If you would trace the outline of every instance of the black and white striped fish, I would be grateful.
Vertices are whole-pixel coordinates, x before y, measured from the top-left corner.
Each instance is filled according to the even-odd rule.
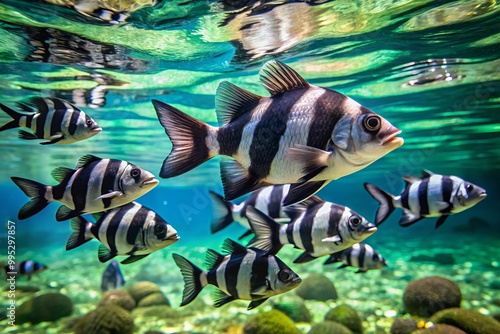
[[[380,253],[373,249],[370,245],[363,243],[357,243],[352,246],[339,252],[330,255],[324,264],[329,264],[339,262],[343,263],[338,269],[350,266],[358,269],[357,273],[363,273],[373,269],[381,269],[387,266],[387,263]]]
[[[50,144],[68,144],[89,138],[102,131],[98,124],[84,112],[71,104],[65,100],[57,98],[47,98],[35,97],[24,103],[19,103],[18,106],[24,112],[17,112],[0,103],[0,108],[14,119],[1,127],[0,131],[21,127],[29,128],[32,132],[28,132],[23,130],[19,130],[19,138],[28,140],[39,139],[44,139],[49,141],[39,143],[43,145]]]
[[[220,254],[211,248],[207,252],[205,261],[208,271],[203,271],[185,258],[177,254],[173,254],[174,260],[181,271],[185,283],[181,307],[193,301],[202,289],[209,284],[217,287],[214,306],[219,307],[236,299],[251,300],[248,309],[252,309],[265,302],[268,298],[288,291],[298,286],[301,282],[301,278],[276,256],[268,254],[258,249],[247,248],[227,238],[223,243],[222,250],[225,255]]]
[[[26,276],[28,281],[30,280],[32,276],[40,273],[47,269],[47,266],[32,260],[25,260],[27,261],[16,262],[13,269],[10,265],[3,264],[7,277],[12,276],[20,277],[21,276]]]
[[[426,217],[439,217],[436,223],[436,228],[442,225],[449,215],[460,212],[472,207],[486,197],[486,191],[480,187],[464,180],[456,176],[451,176],[435,174],[425,169],[420,178],[409,176],[402,177],[406,183],[405,188],[400,196],[395,196],[388,193],[369,183],[365,183],[365,187],[369,194],[380,203],[376,216],[375,223],[378,226],[387,219],[390,214],[397,208],[403,209],[403,216],[398,223],[402,226],[407,227]]]
[[[329,182],[362,169],[403,144],[403,138],[396,137],[401,131],[377,114],[337,91],[310,85],[295,71],[279,61],[268,61],[260,71],[260,82],[271,93],[271,97],[262,97],[240,88],[228,82],[222,82],[217,89],[215,104],[220,127],[212,127],[163,102],[153,100],[158,118],[172,142],[173,149],[164,161],[160,174],[163,179],[180,175],[219,155],[231,157],[221,160],[221,171],[225,200],[231,200],[263,186],[275,184],[293,184],[283,204],[288,205],[299,202],[313,195]]]
[[[255,236],[249,243],[249,247],[254,247],[276,254],[287,243],[305,251],[293,263],[300,263],[309,262],[319,257],[335,253],[345,249],[361,241],[376,232],[376,226],[357,213],[347,207],[329,202],[323,201],[314,205],[308,206],[306,211],[302,212],[289,223],[281,225],[277,223],[272,219],[253,207],[248,207],[246,213]]]
[[[31,200],[20,209],[18,219],[26,219],[41,211],[53,200],[64,204],[56,212],[56,221],[63,221],[85,213],[95,213],[111,209],[128,203],[147,193],[160,182],[151,173],[135,165],[123,160],[109,159],[104,159],[91,155],[85,155],[79,159],[75,169],[60,167],[53,170],[51,174],[54,179],[60,183],[54,186],[48,186],[35,181],[18,177],[10,177],[13,181]]]
[[[214,233],[219,231],[236,221],[244,227],[250,230],[250,226],[246,214],[247,207],[252,206],[256,208],[276,221],[283,222],[289,222],[290,218],[283,206],[283,202],[290,189],[290,185],[276,185],[258,189],[250,194],[248,198],[239,204],[234,204],[223,199],[223,197],[211,191],[209,194],[212,199],[213,219],[211,226],[211,232]],[[314,196],[304,201],[293,205],[295,214],[301,211],[305,211],[308,205],[322,200],[318,197]],[[288,212],[291,212],[289,206]]]
[[[117,289],[125,285],[126,281],[117,261],[113,260],[108,265],[103,273],[101,283],[101,291],[105,291]]]
[[[118,255],[129,255],[129,257],[119,263],[125,264],[132,263],[141,259],[153,252],[169,246],[178,241],[179,237],[175,229],[152,210],[136,202],[132,202],[120,207],[97,214],[96,215],[97,220],[95,224],[89,222],[84,218],[80,216],[74,217],[71,221],[71,227],[75,232],[71,234],[67,241],[66,250],[71,250],[85,243],[94,238],[98,239],[101,243],[98,250],[98,257],[101,262],[105,262],[113,258]]]

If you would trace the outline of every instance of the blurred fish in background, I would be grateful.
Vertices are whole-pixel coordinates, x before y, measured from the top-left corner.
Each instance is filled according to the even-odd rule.
[[[102,275],[101,288],[102,291],[105,291],[117,289],[125,285],[126,282],[122,273],[119,265],[117,261],[114,260],[109,263]]]

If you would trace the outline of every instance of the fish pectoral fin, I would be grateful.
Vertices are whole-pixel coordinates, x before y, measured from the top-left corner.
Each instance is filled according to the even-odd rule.
[[[39,139],[36,135],[30,132],[22,130],[19,130],[18,132],[18,136],[20,139],[31,140]]]
[[[247,310],[250,310],[257,307],[266,301],[269,298],[262,298],[264,299],[255,300],[257,301],[252,301],[247,308]]]
[[[443,215],[441,216],[440,216],[436,223],[436,224],[435,228],[437,229],[438,228],[445,222],[449,215]]]
[[[61,221],[67,220],[75,217],[81,214],[82,214],[82,212],[76,211],[71,209],[66,206],[62,205],[63,206],[60,206],[56,212],[56,220],[60,222]]]
[[[235,160],[228,158],[221,158],[220,163],[222,181],[225,195],[224,200],[229,201],[255,190],[265,185],[265,184],[255,177],[250,174],[243,166]]]
[[[322,239],[322,242],[331,242],[335,243],[343,241],[342,240],[342,239],[339,235],[336,235]]]
[[[261,83],[268,92],[273,96],[279,94],[299,88],[306,88],[310,87],[309,83],[304,79],[293,69],[281,62],[274,60],[272,60],[265,63],[259,73]]]
[[[105,194],[102,195],[96,198],[96,200],[103,199],[111,199],[119,197],[124,195],[123,192],[119,191],[115,191]]]
[[[251,294],[257,296],[265,296],[265,295],[268,290],[268,284],[267,284],[260,286],[256,288],[251,291]]]
[[[424,218],[423,216],[419,216],[410,211],[406,209],[403,209],[403,217],[400,219],[399,224],[400,226],[404,227],[408,227],[420,220]]]
[[[144,258],[150,254],[146,254],[144,255],[132,255],[127,258],[119,263],[123,264],[128,264],[133,263]]]
[[[49,137],[49,138],[51,141],[58,140],[59,140],[63,138],[63,133],[61,132],[59,132],[55,134]]]
[[[283,202],[283,206],[294,204],[305,200],[313,195],[331,181],[328,180],[321,181],[312,181],[301,183],[295,183],[290,186],[289,192],[285,198]]]
[[[303,252],[298,258],[293,261],[293,263],[304,263],[309,262],[316,259],[317,258],[306,252]]]
[[[305,164],[302,171],[304,175],[297,181],[300,183],[305,182],[313,178],[322,172],[326,168],[328,167],[328,161],[333,153],[334,152],[329,152],[312,147],[303,145],[296,145],[288,149],[287,150],[287,155],[290,159]]]
[[[103,263],[113,258],[118,254],[114,253],[110,253],[112,252],[105,246],[101,244],[98,249],[98,257],[99,261]]]
[[[218,289],[213,293],[214,307],[219,307],[224,305],[236,299],[234,297],[227,294],[221,290]]]
[[[54,144],[62,140],[63,139],[62,137],[60,138],[54,139],[46,142],[42,142],[39,144],[44,145]]]

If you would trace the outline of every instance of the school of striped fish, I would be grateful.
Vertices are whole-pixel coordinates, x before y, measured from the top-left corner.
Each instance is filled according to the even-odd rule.
[[[185,282],[181,306],[191,303],[206,285],[218,287],[214,300],[215,308],[237,299],[250,301],[248,309],[255,308],[271,297],[292,290],[301,283],[301,277],[276,255],[288,243],[301,252],[294,262],[299,264],[326,257],[324,264],[341,263],[340,268],[351,266],[358,269],[357,273],[383,268],[388,265],[382,255],[364,241],[375,232],[396,208],[401,208],[404,214],[399,223],[404,228],[428,217],[439,217],[435,228],[442,225],[449,216],[471,208],[487,196],[484,189],[458,177],[424,171],[421,177],[405,176],[406,186],[399,196],[392,195],[369,183],[364,184],[367,191],[380,204],[373,223],[347,206],[323,200],[315,194],[330,182],[358,171],[403,145],[401,130],[379,115],[337,91],[311,85],[290,67],[276,60],[266,62],[260,72],[260,82],[269,93],[269,97],[260,96],[225,81],[220,83],[215,96],[215,106],[219,127],[211,126],[161,101],[152,100],[158,119],[172,143],[172,149],[161,166],[159,176],[164,179],[179,176],[220,155],[220,172],[224,195],[209,191],[212,202],[212,221],[209,227],[214,234],[236,221],[247,230],[239,239],[253,235],[246,247],[231,239],[225,239],[220,252],[208,248],[205,259],[206,271],[179,254],[173,252],[173,259],[179,268]],[[124,160],[102,158],[87,154],[78,159],[75,168],[61,167],[54,169],[51,174],[58,184],[48,185],[17,176],[10,178],[31,199],[19,210],[18,219],[26,219],[42,211],[51,201],[62,204],[56,212],[56,221],[70,220],[72,232],[67,241],[66,250],[74,249],[93,239],[99,240],[98,258],[102,263],[119,256],[128,256],[120,263],[129,265],[177,242],[179,237],[174,227],[152,210],[135,201],[160,183],[151,172]],[[88,139],[102,130],[92,118],[66,101],[54,98],[35,98],[25,103],[19,103],[19,113],[4,105],[0,106],[14,120],[0,127],[0,131],[23,127],[32,131],[20,131],[19,138],[47,140],[41,144],[68,144]],[[103,274],[102,290],[117,288],[126,283],[116,261],[112,261]],[[46,269],[44,265],[28,260],[19,264],[18,272],[29,277]],[[230,201],[246,194],[250,194],[237,205]],[[82,214],[92,214],[96,222],[89,222]]]

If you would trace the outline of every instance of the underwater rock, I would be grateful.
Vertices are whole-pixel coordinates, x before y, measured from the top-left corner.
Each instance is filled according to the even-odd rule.
[[[312,317],[303,300],[297,296],[298,297],[292,296],[282,300],[274,303],[274,309],[282,312],[295,322],[311,322]]]
[[[159,319],[177,319],[181,316],[181,312],[166,305],[153,305],[155,306],[138,307],[133,310],[132,315],[136,318],[151,317],[155,317]]]
[[[435,324],[447,324],[458,328],[469,334],[496,334],[500,333],[500,322],[490,317],[477,312],[458,308],[450,308],[438,312],[431,317],[429,320]]]
[[[353,334],[353,333],[350,329],[339,323],[332,321],[324,321],[313,325],[308,333],[309,334]]]
[[[35,324],[46,321],[55,321],[63,317],[68,316],[73,312],[73,303],[67,296],[60,293],[52,292],[43,294],[39,295],[32,298],[23,303],[16,311],[16,323],[20,324],[28,322]]]
[[[302,281],[302,282],[296,289],[296,294],[305,300],[311,300],[326,301],[332,299],[334,300],[338,298],[337,292],[333,284],[326,276],[319,274],[312,274]]]
[[[460,290],[457,284],[445,278],[437,276],[432,276],[412,281],[406,287],[403,297],[403,303],[406,310],[409,314],[424,317],[428,317],[441,310],[454,307],[460,307],[461,299],[462,298]]]
[[[134,322],[131,313],[118,305],[109,302],[108,304],[99,306],[94,310],[81,317],[75,327],[74,334],[87,334],[91,333],[108,334],[120,333],[121,334],[131,334],[134,330]]]
[[[456,327],[450,325],[444,324],[437,324],[430,328],[422,329],[421,329],[411,332],[411,334],[469,334]]]
[[[351,330],[355,334],[363,334],[362,322],[359,316],[355,310],[351,307],[347,305],[339,305],[329,311],[325,316],[324,320],[329,321],[333,321],[341,324],[345,326]]]
[[[438,253],[431,256],[422,254],[420,255],[416,255],[411,257],[409,261],[414,262],[433,262],[444,265],[451,265],[455,264],[455,260],[451,253]]]
[[[276,334],[300,334],[293,321],[282,312],[277,310],[272,310],[267,312],[262,312],[257,314],[248,320],[244,327],[243,332],[245,334],[267,334],[271,333]]]
[[[136,307],[136,302],[132,297],[126,290],[122,289],[118,289],[114,290],[111,290],[104,293],[98,306],[98,307],[106,304],[107,303],[112,303],[122,307],[127,310],[130,311]]]
[[[418,329],[416,321],[410,318],[397,318],[399,319],[395,319],[395,320],[391,326],[390,330],[390,334],[410,334],[414,331]]]
[[[131,286],[128,290],[130,294],[134,299],[137,303],[145,297],[156,292],[161,292],[161,291],[160,287],[156,284],[148,281],[140,281]]]
[[[156,292],[149,295],[141,299],[137,305],[139,307],[144,307],[158,305],[165,305],[170,306],[170,303],[166,296],[160,291],[161,292]]]

